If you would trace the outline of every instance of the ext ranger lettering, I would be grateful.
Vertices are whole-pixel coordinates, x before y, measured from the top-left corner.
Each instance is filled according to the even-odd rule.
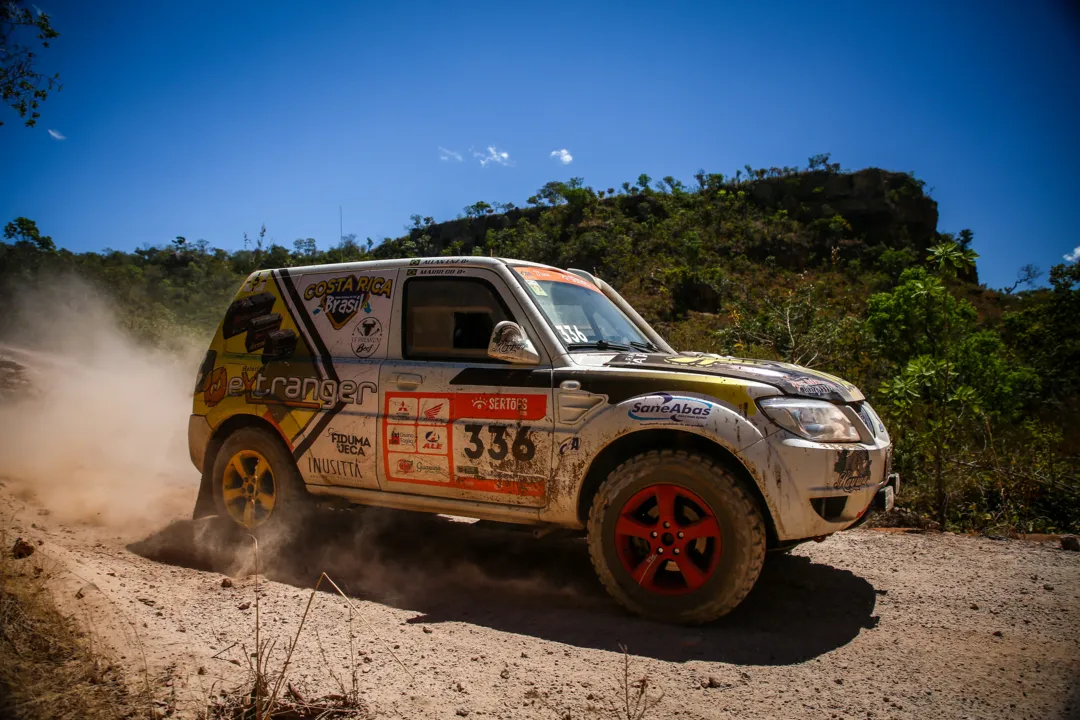
[[[325,407],[332,407],[338,403],[348,403],[363,404],[365,393],[377,393],[377,385],[371,382],[320,380],[316,378],[278,377],[268,380],[260,370],[250,377],[246,372],[240,377],[233,377],[228,380],[228,395],[249,395],[254,400],[301,401],[309,398]]]
[[[319,519],[310,513],[311,498],[459,516],[582,533],[599,580],[615,599],[633,612],[665,622],[705,624],[737,608],[756,582],[768,551],[781,551],[858,525],[873,506],[889,509],[899,491],[899,476],[890,468],[891,440],[883,423],[858,388],[835,376],[783,362],[676,351],[608,284],[588,273],[499,258],[463,256],[390,260],[258,271],[246,279],[227,308],[198,372],[189,422],[190,457],[203,474],[194,517],[219,514],[258,536]]]

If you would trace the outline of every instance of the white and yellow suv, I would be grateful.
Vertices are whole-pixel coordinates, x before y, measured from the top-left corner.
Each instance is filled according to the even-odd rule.
[[[746,596],[759,575],[767,547],[780,549],[850,527],[862,519],[875,499],[890,507],[899,481],[889,473],[890,441],[885,428],[857,388],[833,376],[782,363],[674,351],[609,285],[587,273],[497,258],[443,257],[304,267],[258,272],[250,276],[226,311],[198,375],[189,430],[190,457],[203,476],[195,517],[217,513],[259,533],[292,520],[314,495],[355,503],[519,523],[587,530],[592,559],[601,581],[618,601],[635,612],[671,622],[705,623],[730,611]]]

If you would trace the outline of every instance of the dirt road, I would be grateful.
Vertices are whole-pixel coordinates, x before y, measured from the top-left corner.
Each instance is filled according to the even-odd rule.
[[[628,616],[604,595],[590,568],[583,540],[547,538],[444,518],[383,511],[323,511],[298,537],[263,548],[259,604],[262,638],[276,638],[277,665],[298,626],[314,580],[325,571],[357,600],[358,618],[336,594],[318,592],[288,673],[302,696],[335,691],[335,674],[348,688],[353,668],[363,697],[376,716],[418,718],[490,717],[513,718],[603,717],[622,695],[621,644],[629,650],[634,678],[646,674],[663,698],[650,716],[690,718],[1051,718],[1077,716],[1080,650],[1080,555],[1033,543],[942,535],[853,531],[770,560],[759,584],[738,611],[710,627],[671,627]],[[128,536],[90,525],[62,524],[32,499],[18,498],[0,489],[9,530],[40,544],[36,562],[54,563],[63,605],[77,614],[137,678],[145,666],[156,696],[181,716],[192,716],[221,689],[244,681],[245,652],[255,649],[255,581],[250,543],[211,522],[179,519],[155,531]]]

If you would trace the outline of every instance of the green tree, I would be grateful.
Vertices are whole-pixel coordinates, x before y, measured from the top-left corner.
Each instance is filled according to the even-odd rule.
[[[32,7],[26,7],[24,0],[4,0],[0,5],[0,95],[5,103],[15,110],[27,127],[33,127],[40,116],[38,110],[40,103],[46,99],[50,91],[61,89],[58,74],[46,75],[37,69],[36,44],[48,49],[51,40],[59,36],[58,32],[52,28],[49,15]]]
[[[55,244],[50,236],[41,235],[36,222],[24,217],[18,217],[4,227],[4,237],[15,242],[30,243],[43,251],[55,251]]]

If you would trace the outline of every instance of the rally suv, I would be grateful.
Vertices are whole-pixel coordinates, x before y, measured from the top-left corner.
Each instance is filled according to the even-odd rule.
[[[672,622],[710,622],[739,605],[759,576],[767,548],[780,550],[848,528],[862,519],[874,501],[890,507],[900,480],[889,472],[890,442],[886,429],[858,389],[837,377],[779,362],[674,351],[609,284],[585,272],[492,257],[439,257],[257,271],[248,278],[226,311],[198,374],[188,432],[191,458],[203,475],[195,517],[216,513],[260,534],[290,522],[314,496],[362,504],[586,531],[593,565],[610,594],[633,612]]]

